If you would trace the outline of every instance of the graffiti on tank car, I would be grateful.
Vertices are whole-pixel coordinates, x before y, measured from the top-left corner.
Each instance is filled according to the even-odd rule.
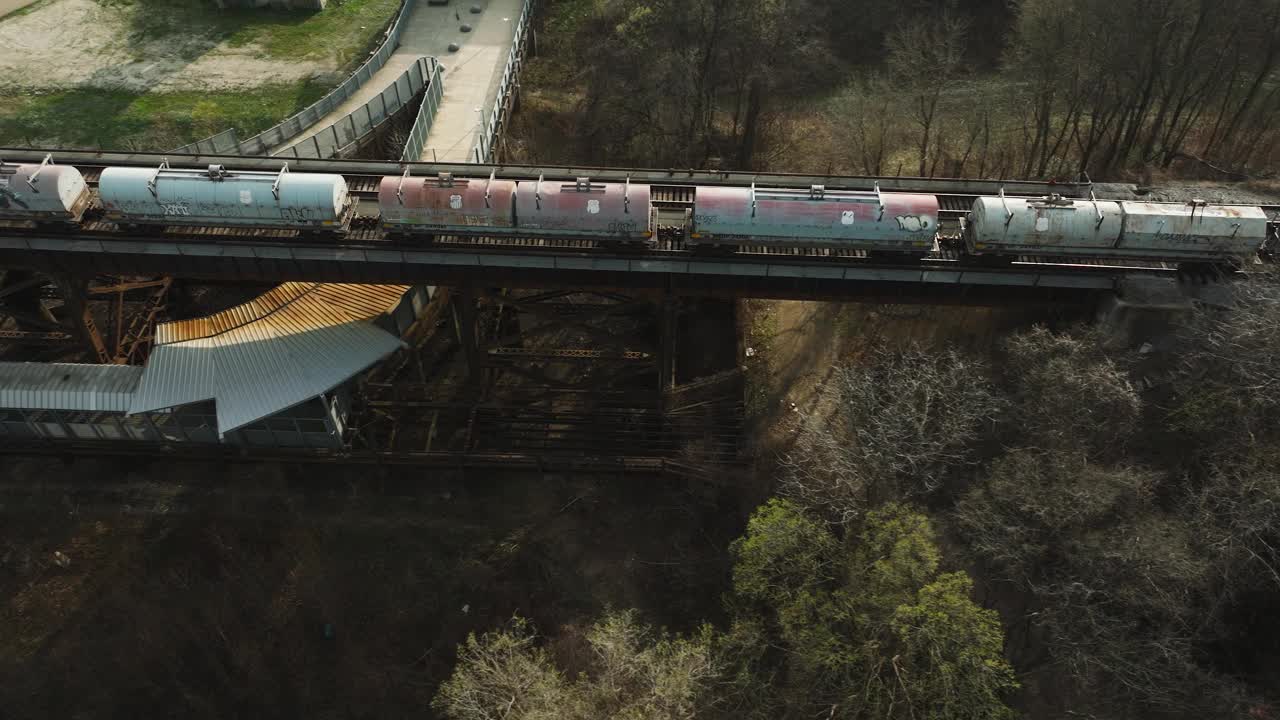
[[[1211,244],[1215,242],[1215,238],[1197,235],[1187,234],[1157,234],[1154,242],[1172,245],[1192,245]]]
[[[907,232],[917,232],[927,230],[931,227],[930,219],[926,216],[904,215],[906,216],[896,216],[895,219],[900,230]]]
[[[303,207],[282,207],[280,210],[282,219],[289,221],[299,222],[303,222],[311,220],[311,209]]]
[[[719,223],[720,219],[718,215],[708,214],[695,214],[694,219],[695,223],[702,224],[715,224]]]
[[[615,221],[608,224],[608,232],[613,233],[633,233],[638,227],[637,223],[633,221],[627,222],[619,222]]]
[[[165,216],[191,216],[189,207],[186,202],[175,202],[173,203],[161,203],[162,213]]]
[[[29,209],[29,205],[23,200],[20,193],[13,192],[7,191],[0,191],[0,208],[7,208],[11,207],[11,203],[22,209]]]

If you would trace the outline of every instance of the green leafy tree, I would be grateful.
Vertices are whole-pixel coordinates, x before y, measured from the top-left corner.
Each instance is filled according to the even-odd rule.
[[[827,585],[834,577],[832,561],[836,554],[837,541],[827,528],[802,512],[796,504],[788,500],[771,499],[750,517],[746,534],[732,543],[730,550],[734,557],[734,590],[739,596],[774,607],[790,601],[797,595]]]
[[[767,712],[824,713],[829,717],[924,717],[947,718],[1007,717],[1010,711],[1001,697],[1017,686],[1011,669],[1001,656],[1003,635],[996,613],[976,606],[969,597],[971,585],[965,573],[938,574],[940,555],[927,518],[897,503],[869,512],[851,551],[843,550],[831,530],[789,501],[773,500],[755,513],[743,538],[734,544],[736,590],[748,603],[737,606],[731,645],[746,661],[736,665],[741,687],[768,682],[776,685]],[[817,576],[758,569],[798,566],[818,570]],[[759,661],[774,646],[783,649],[775,667]],[[839,577],[825,569],[837,564],[847,568]]]
[[[889,660],[911,717],[954,718],[1012,718],[1012,712],[1004,705],[1003,696],[1018,686],[1012,670],[1002,658],[1004,634],[995,612],[978,606],[971,601],[972,581],[964,572],[941,574],[918,591],[916,603],[896,608],[891,623],[895,653]],[[886,707],[886,716],[893,713]]]

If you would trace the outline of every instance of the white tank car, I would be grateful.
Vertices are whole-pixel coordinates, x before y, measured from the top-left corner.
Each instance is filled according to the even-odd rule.
[[[1071,255],[1195,261],[1217,261],[1244,258],[1258,251],[1267,237],[1267,216],[1260,208],[1212,205],[1201,202],[1183,203],[1149,203],[1052,197],[1033,199],[998,197],[977,197],[966,224],[965,239],[968,252],[979,255]]]
[[[167,164],[157,169],[114,167],[103,170],[99,182],[99,193],[107,219],[126,224],[244,226],[271,228],[310,229],[339,232],[346,229],[352,209],[345,180],[341,175],[313,173],[289,173],[287,165],[279,172],[231,172],[216,164],[205,170],[167,168]]]
[[[979,197],[975,201],[967,222],[965,236],[968,252],[976,254],[1077,254],[1098,255],[1115,246],[1121,234],[1123,219],[1120,203],[1110,201],[1080,201],[1051,196],[1044,198]]]
[[[30,220],[39,222],[58,221],[78,223],[91,202],[91,194],[80,171],[75,167],[52,164],[51,156],[47,156],[41,164],[22,164],[0,163],[0,218]]]
[[[1120,247],[1123,252],[1183,258],[1192,260],[1205,257],[1227,259],[1251,257],[1261,249],[1267,238],[1267,214],[1259,207],[1210,205],[1200,201],[1182,204],[1133,202],[1121,202],[1125,217]]]

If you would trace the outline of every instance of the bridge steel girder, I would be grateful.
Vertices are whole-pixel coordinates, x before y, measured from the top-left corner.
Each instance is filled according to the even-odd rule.
[[[723,274],[699,271],[700,262],[677,261],[687,272],[643,271],[522,266],[514,255],[511,264],[462,264],[358,261],[300,257],[307,255],[347,255],[342,248],[297,248],[281,257],[238,256],[225,254],[161,254],[138,242],[124,243],[132,252],[114,246],[110,252],[63,251],[0,247],[0,266],[22,267],[48,273],[142,275],[160,275],[217,282],[270,282],[299,281],[382,284],[416,284],[533,289],[568,288],[583,290],[659,291],[679,296],[730,297],[994,306],[1013,304],[1081,304],[1094,302],[1100,293],[1113,290],[1122,273],[1084,272],[1062,280],[1062,286],[1046,286],[1054,278],[1032,268],[1016,272],[976,268],[935,269],[867,268],[865,274],[913,279],[850,279],[838,276],[845,270],[832,266],[832,278],[761,274]],[[1032,284],[988,284],[1015,275]],[[1158,274],[1172,278],[1172,271]]]
[[[88,301],[89,274],[80,275],[67,273],[56,273],[52,276],[61,290],[68,313],[65,321],[69,323],[75,335],[80,338],[87,348],[97,359],[98,363],[109,364],[114,360],[98,328]]]

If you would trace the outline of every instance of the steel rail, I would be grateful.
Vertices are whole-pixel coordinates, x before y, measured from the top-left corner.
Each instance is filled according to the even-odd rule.
[[[487,176],[491,171],[504,178],[536,180],[540,175],[549,180],[569,180],[585,176],[604,180],[623,181],[629,177],[633,183],[664,185],[757,185],[804,188],[819,184],[832,189],[871,190],[878,184],[882,190],[951,194],[996,194],[1002,187],[1009,195],[1042,195],[1053,192],[1072,197],[1086,197],[1092,183],[1073,182],[865,176],[855,175],[824,175],[683,169],[621,168],[587,166],[454,163],[411,163],[359,160],[288,158],[291,171],[332,173],[361,176],[401,175],[409,168],[412,175],[434,176],[439,172],[451,172],[458,176]],[[167,160],[171,166],[202,167],[217,163],[238,170],[278,170],[284,159],[275,157],[223,155],[182,155],[152,152],[109,152],[19,148],[0,148],[0,157],[9,162],[38,162],[51,152],[55,162],[86,168],[113,166],[155,167]]]

